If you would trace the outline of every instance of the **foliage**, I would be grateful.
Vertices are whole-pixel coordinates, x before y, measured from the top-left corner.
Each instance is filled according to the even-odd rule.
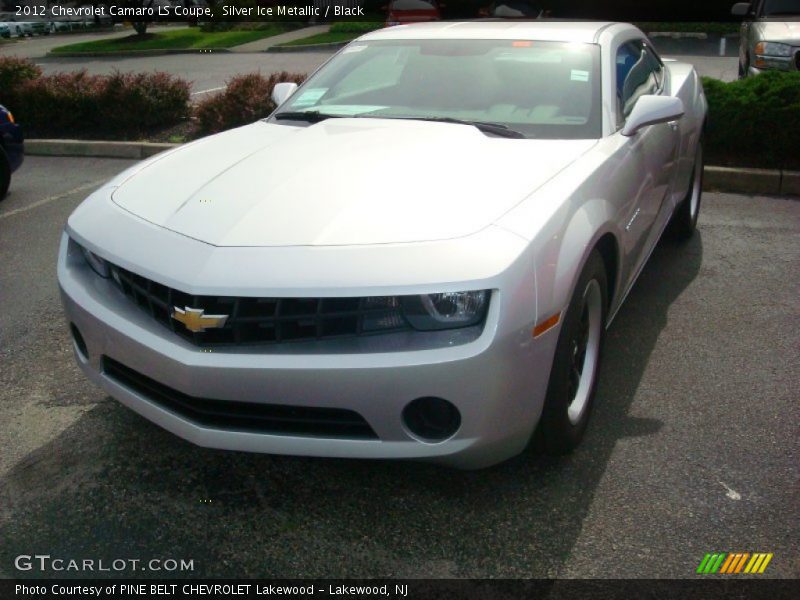
[[[23,123],[29,137],[65,136],[76,135],[83,137],[94,136],[109,138],[136,138],[163,127],[175,124],[189,116],[189,83],[166,73],[141,73],[131,74],[115,73],[109,76],[89,75],[86,70],[45,76],[30,80],[21,85],[15,93],[17,103],[14,108],[19,122]]]
[[[238,76],[229,80],[226,90],[201,102],[196,108],[196,116],[199,132],[203,134],[214,133],[253,122],[270,114],[276,108],[270,97],[274,86],[280,82],[291,82],[302,83],[307,76],[298,73],[280,72],[266,77],[258,73],[254,73]]]
[[[36,79],[42,75],[42,70],[30,60],[16,57],[17,56],[0,56],[0,104],[6,105],[10,108],[17,103],[15,97],[16,92],[22,84],[28,81]]]
[[[757,76],[727,83],[707,77],[702,79],[709,106],[709,115],[706,136],[706,164],[736,165],[771,168],[800,169],[800,154],[798,140],[800,129],[800,72],[769,71]]]

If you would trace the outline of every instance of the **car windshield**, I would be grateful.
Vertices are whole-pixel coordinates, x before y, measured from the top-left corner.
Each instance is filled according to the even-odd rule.
[[[567,139],[598,139],[601,135],[599,49],[596,45],[515,40],[382,40],[352,43],[313,76],[272,116],[272,120],[286,124],[290,117],[295,124],[303,121],[301,112],[310,112],[308,122],[331,116],[452,120],[498,124],[530,138]]]
[[[800,0],[765,0],[762,10],[762,16],[768,17],[789,16],[796,16],[800,15]]]

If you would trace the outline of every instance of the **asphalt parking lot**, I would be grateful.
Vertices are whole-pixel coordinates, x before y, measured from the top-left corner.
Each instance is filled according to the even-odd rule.
[[[91,386],[74,365],[55,280],[55,257],[60,232],[69,213],[94,187],[131,163],[121,160],[29,157],[13,181],[10,196],[0,204],[0,559],[0,577],[42,576],[14,569],[14,556],[39,553],[66,558],[192,559],[195,576],[338,577],[691,577],[706,551],[774,552],[767,576],[800,577],[798,467],[800,463],[798,283],[800,268],[800,200],[706,194],[698,234],[688,244],[662,240],[609,332],[596,410],[583,446],[570,458],[550,459],[530,452],[490,470],[468,473],[422,464],[275,457],[199,449],[157,428]]]

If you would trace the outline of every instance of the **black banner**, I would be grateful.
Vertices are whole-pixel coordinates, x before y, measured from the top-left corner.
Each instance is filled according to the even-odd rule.
[[[6,10],[19,19],[71,20],[82,19],[96,21],[127,22],[259,22],[282,21],[319,22],[340,20],[365,21],[384,21],[391,9],[403,10],[402,0],[112,0],[92,2],[64,2],[49,0],[0,0]],[[627,0],[425,0],[435,9],[436,19],[470,19],[491,16],[498,6],[504,4],[523,15],[541,15],[551,18],[634,21],[735,21],[731,14],[732,0],[708,0],[700,3],[686,0],[650,0],[646,2]],[[422,0],[414,0],[417,7]]]
[[[374,598],[407,599],[524,599],[573,600],[581,598],[640,600],[675,598],[683,600],[745,600],[780,600],[798,597],[800,586],[796,580],[763,580],[716,577],[712,579],[678,580],[356,580],[149,580],[0,580],[0,598],[13,599],[48,600],[158,598],[180,599],[191,598],[216,599],[265,599],[281,597],[337,599],[369,599]]]

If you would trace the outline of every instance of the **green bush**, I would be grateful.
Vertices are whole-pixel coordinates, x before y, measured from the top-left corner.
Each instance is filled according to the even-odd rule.
[[[767,72],[760,75],[728,83],[710,78],[703,78],[703,83],[709,106],[709,114],[706,135],[706,163],[711,164],[773,168],[800,169],[800,72]]]
[[[199,134],[210,134],[250,123],[267,116],[274,110],[275,106],[271,99],[271,94],[275,84],[282,82],[291,82],[302,83],[307,76],[297,73],[281,72],[265,77],[259,73],[254,73],[238,76],[229,80],[225,91],[209,98],[197,105],[195,114],[197,119]]]
[[[42,75],[41,69],[30,60],[18,58],[14,56],[0,56],[0,104],[8,105],[8,108],[13,109],[17,103],[15,96],[17,91],[25,82],[36,79]]]
[[[149,132],[178,123],[189,116],[189,83],[166,73],[115,74],[108,76],[88,75],[85,70],[45,76],[30,80],[19,86],[15,93],[17,101],[15,112],[19,122],[24,123],[28,137],[65,136],[112,138],[133,138],[146,136]]]

